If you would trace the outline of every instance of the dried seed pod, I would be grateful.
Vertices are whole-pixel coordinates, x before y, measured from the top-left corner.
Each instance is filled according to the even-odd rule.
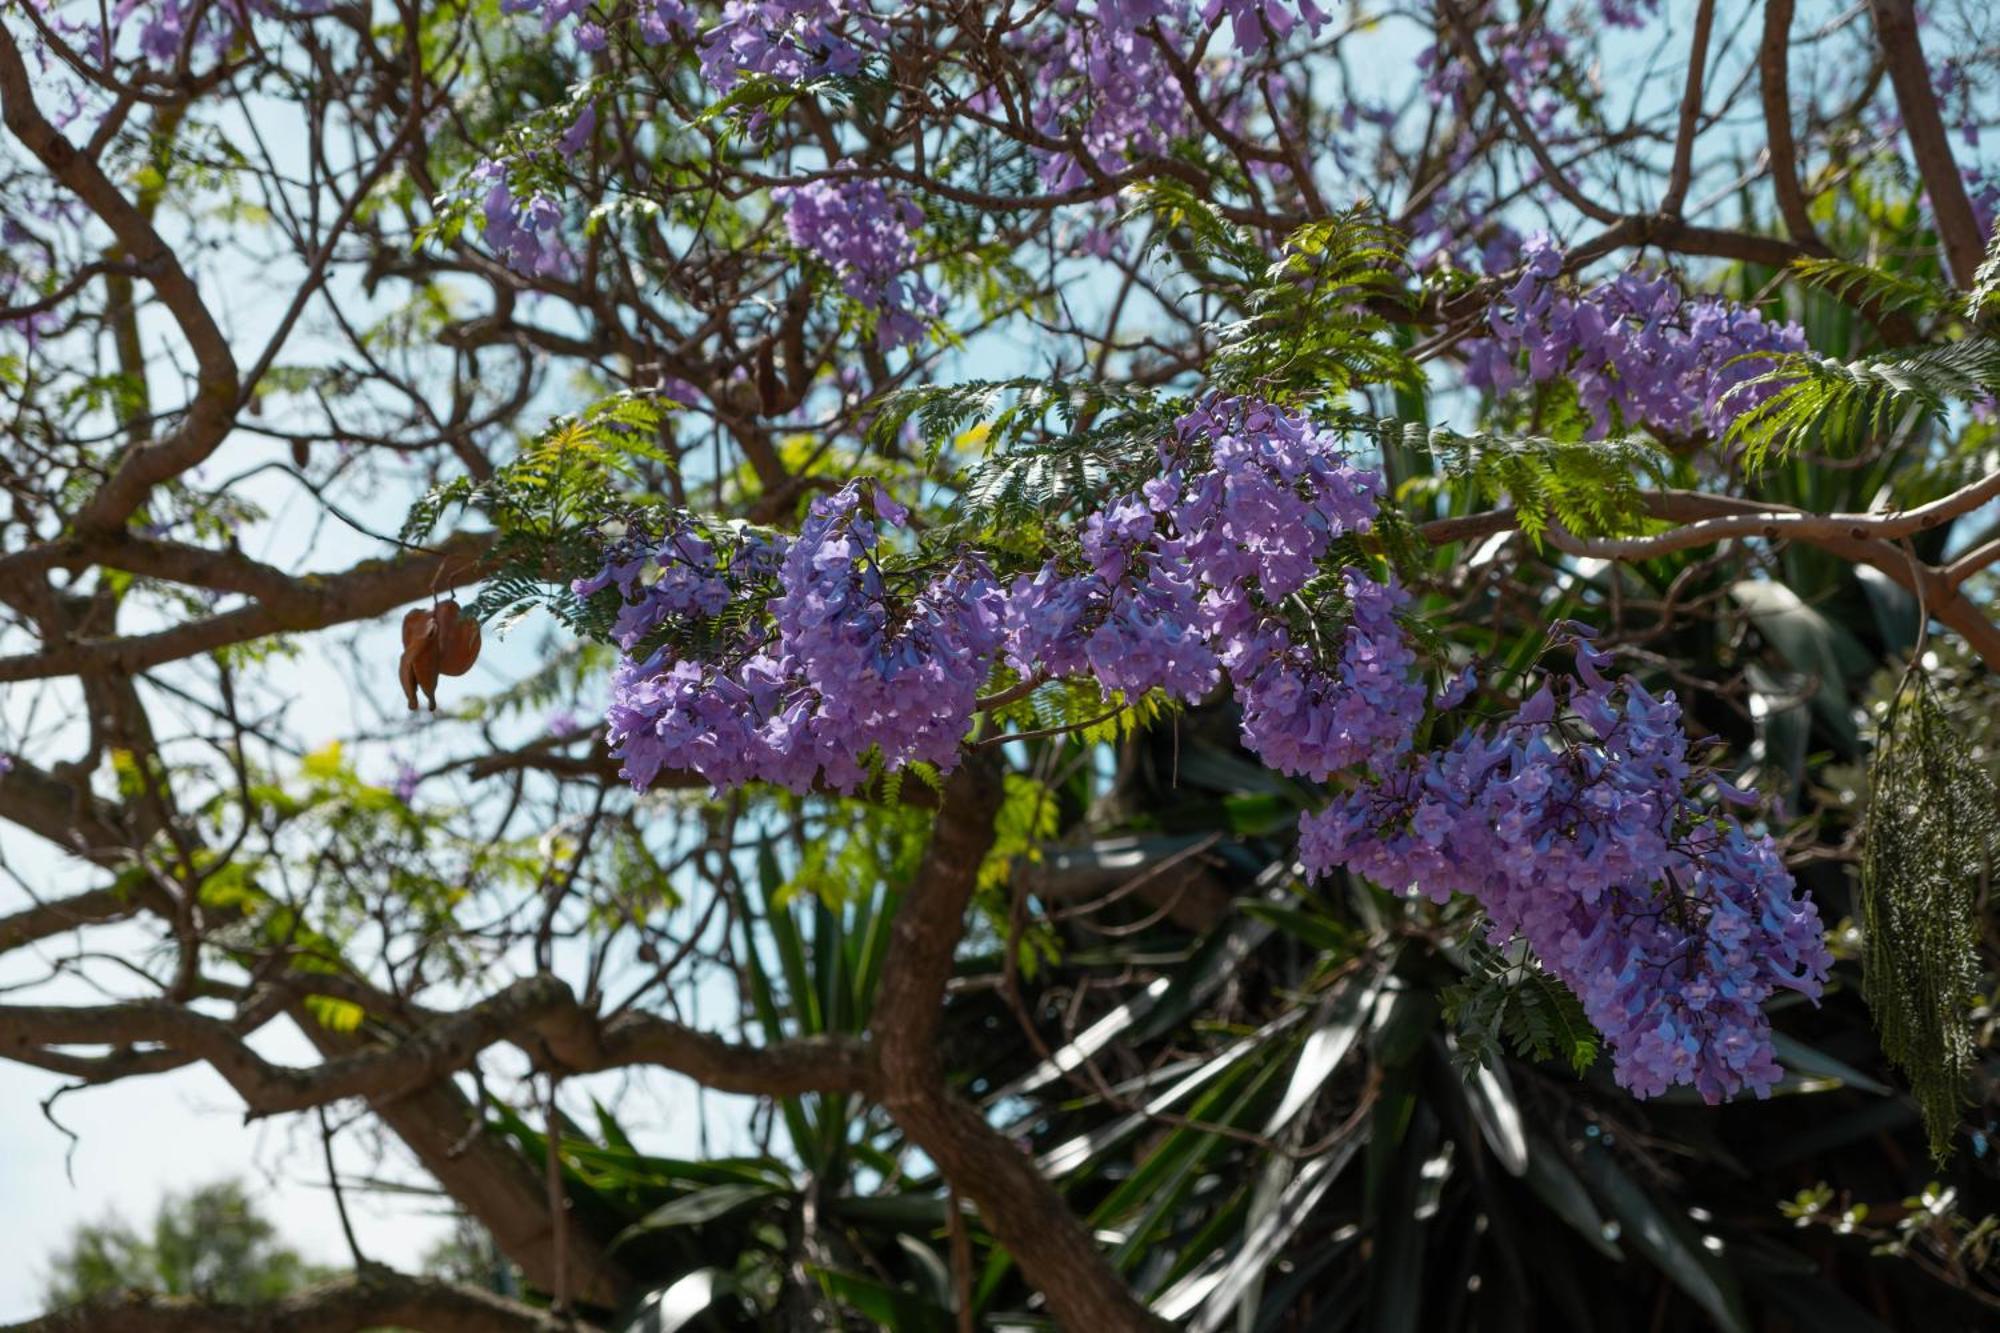
[[[456,600],[448,600],[437,606],[435,623],[439,650],[439,668],[444,675],[458,676],[465,674],[476,663],[481,647],[481,629],[477,620],[461,615]]]
[[[419,608],[406,613],[402,628],[403,650],[400,666],[400,679],[410,711],[418,708],[418,692],[421,687],[431,711],[437,710],[435,693],[439,673],[440,657],[437,617],[433,611]]]

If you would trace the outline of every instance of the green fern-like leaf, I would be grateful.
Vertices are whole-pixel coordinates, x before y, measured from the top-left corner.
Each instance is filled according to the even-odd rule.
[[[1537,542],[1552,521],[1580,535],[1623,535],[1636,531],[1644,516],[1639,502],[1641,481],[1662,479],[1668,458],[1658,446],[1640,437],[1568,441],[1539,436],[1466,435],[1412,423],[1384,420],[1375,429],[1381,447],[1431,453],[1442,476],[1470,484],[1489,502],[1509,501],[1515,506],[1521,531]]]
[[[1881,434],[1926,414],[1941,411],[1951,401],[1972,401],[2000,388],[2000,342],[1980,336],[1917,351],[1898,351],[1847,362],[1807,353],[1775,357],[1768,370],[1746,381],[1733,392],[1740,395],[1758,387],[1770,390],[1769,396],[1735,417],[1726,438],[1743,445],[1745,466],[1754,470],[1772,453],[1784,456],[1815,445],[1830,450]]]
[[[1966,299],[1965,310],[1967,317],[1977,320],[1983,317],[1989,304],[1996,295],[2000,295],[2000,221],[1997,220],[1984,257],[1975,273],[1973,287]]]
[[[1464,1071],[1497,1062],[1504,1044],[1520,1058],[1537,1061],[1563,1059],[1580,1077],[1597,1059],[1598,1038],[1574,993],[1523,953],[1515,957],[1474,935],[1463,944],[1466,978],[1440,993],[1444,1014],[1457,1028],[1457,1060]]]
[[[1794,261],[1793,272],[1808,284],[1819,287],[1846,304],[1882,314],[1903,312],[1934,313],[1951,308],[1957,301],[1957,294],[1946,285],[1840,258],[1805,258]]]

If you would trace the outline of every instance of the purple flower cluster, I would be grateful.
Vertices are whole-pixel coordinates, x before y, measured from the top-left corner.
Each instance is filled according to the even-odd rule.
[[[1617,1081],[1641,1097],[1690,1084],[1711,1104],[1747,1088],[1763,1096],[1780,1077],[1762,1004],[1781,986],[1817,999],[1830,965],[1815,905],[1799,894],[1772,841],[1709,809],[1698,794],[1707,785],[1738,795],[1691,766],[1679,707],[1671,692],[1656,700],[1635,681],[1603,676],[1611,656],[1574,637],[1580,686],[1566,681],[1564,708],[1551,681],[1504,723],[1470,728],[1450,747],[1381,769],[1301,821],[1300,858],[1312,874],[1343,866],[1390,888],[1424,893],[1438,902],[1465,893],[1485,909],[1495,941],[1523,938],[1552,973],[1571,987],[1611,1048]]]
[[[637,788],[669,769],[693,771],[721,788],[761,779],[803,792],[819,784],[850,791],[876,766],[953,765],[996,657],[1029,681],[1084,674],[1129,697],[1154,688],[1198,700],[1227,680],[1241,704],[1244,743],[1273,769],[1322,781],[1341,771],[1354,777],[1325,810],[1300,820],[1300,858],[1313,874],[1341,865],[1391,888],[1477,900],[1498,940],[1521,938],[1578,996],[1611,1048],[1617,1079],[1640,1096],[1688,1083],[1713,1102],[1747,1089],[1764,1094],[1780,1078],[1762,1005],[1781,986],[1816,998],[1830,966],[1814,905],[1799,895],[1772,842],[1708,806],[1703,791],[1740,796],[1691,764],[1677,701],[1603,674],[1610,660],[1574,625],[1558,634],[1577,654],[1577,681],[1549,682],[1508,720],[1469,728],[1448,748],[1419,754],[1412,743],[1428,702],[1416,654],[1396,617],[1407,595],[1354,566],[1327,577],[1341,540],[1375,521],[1381,477],[1352,465],[1334,437],[1301,415],[1252,400],[1225,398],[1190,409],[1160,446],[1158,475],[1087,516],[1077,550],[1000,590],[983,559],[965,550],[929,564],[893,559],[889,536],[908,516],[883,493],[852,484],[818,501],[796,538],[706,533],[689,524],[612,542],[603,569],[574,587],[585,598],[616,588],[622,604],[614,633],[626,653],[614,676],[608,738]],[[721,625],[726,605],[759,600],[767,614],[690,657],[644,647],[674,623]],[[1474,683],[1466,670],[1437,694],[1436,708],[1457,707]]]
[[[916,760],[951,769],[999,641],[996,590],[982,563],[968,555],[929,578],[907,573],[895,589],[878,562],[883,527],[902,527],[907,515],[877,491],[865,507],[860,486],[852,484],[818,502],[796,539],[745,543],[724,563],[697,534],[677,530],[642,556],[628,546],[614,551],[603,572],[576,585],[581,596],[617,585],[628,600],[620,625],[654,627],[673,617],[711,618],[727,600],[776,577],[770,624],[757,626],[717,660],[681,660],[662,647],[643,660],[623,658],[614,674],[608,738],[635,787],[647,787],[663,769],[690,769],[722,789],[759,779],[804,792],[819,782],[849,791],[863,780],[871,751],[892,771]]]
[[[646,787],[664,767],[696,771],[721,788],[760,779],[802,791],[820,780],[843,790],[861,781],[871,751],[890,769],[918,759],[949,768],[997,656],[1028,680],[1085,674],[1131,699],[1156,688],[1192,702],[1229,679],[1243,704],[1246,742],[1283,771],[1318,776],[1407,749],[1425,702],[1416,659],[1394,617],[1404,594],[1352,567],[1307,602],[1338,537],[1368,530],[1381,479],[1348,463],[1337,438],[1298,414],[1248,400],[1220,400],[1188,412],[1161,448],[1162,474],[1135,496],[1120,496],[1085,520],[1079,565],[1053,561],[1003,594],[979,556],[960,552],[934,573],[883,573],[882,534],[907,516],[884,495],[851,485],[818,502],[798,538],[731,538],[730,550],[689,524],[611,542],[600,571],[572,588],[583,599],[616,588],[621,604],[611,633],[626,654],[614,682],[610,738],[635,786]],[[639,657],[672,626],[713,622],[726,605],[761,600],[769,616],[736,635],[721,653],[685,661],[662,649]],[[1319,623],[1333,609],[1346,621],[1321,648]]]
[[[1597,0],[1597,7],[1601,21],[1608,27],[1637,28],[1643,26],[1647,19],[1657,12],[1660,0]]]
[[[563,213],[555,199],[539,191],[524,199],[516,198],[510,187],[505,164],[488,159],[475,167],[469,179],[473,188],[485,187],[482,203],[483,237],[488,247],[518,274],[534,277],[560,275],[571,271],[575,258],[562,236]],[[594,111],[585,113],[590,127],[594,130]]]
[[[650,46],[664,45],[678,36],[691,38],[696,31],[695,13],[692,5],[685,0],[649,0],[638,6],[635,22],[643,41]]]
[[[1504,76],[1509,96],[1527,114],[1540,132],[1550,130],[1565,102],[1552,83],[1570,55],[1567,38],[1544,22],[1498,24],[1488,28],[1482,40],[1490,44],[1486,62]],[[1474,74],[1474,65],[1467,60],[1456,37],[1448,35],[1418,56],[1418,69],[1425,74],[1423,86],[1432,103],[1450,103],[1465,111],[1464,94]]]
[[[920,342],[927,321],[942,313],[942,300],[919,277],[909,273],[917,258],[912,232],[923,224],[923,212],[912,202],[890,194],[878,181],[855,177],[774,189],[773,199],[786,210],[786,231],[794,244],[830,265],[845,292],[876,316],[877,339],[886,349]]]
[[[727,0],[719,23],[705,34],[700,47],[703,78],[720,92],[733,88],[745,74],[756,74],[791,83],[826,75],[852,76],[860,71],[861,52],[852,39],[855,32],[878,41],[886,36],[886,27],[870,13],[869,0]]]
[[[1647,275],[1631,269],[1598,286],[1572,292],[1560,283],[1565,258],[1559,245],[1544,232],[1524,241],[1520,277],[1489,313],[1490,336],[1467,349],[1467,377],[1473,386],[1501,393],[1523,378],[1538,384],[1560,379],[1572,382],[1600,432],[1610,428],[1613,407],[1626,426],[1679,436],[1705,428],[1716,434],[1756,402],[1755,391],[1736,391],[1763,369],[1754,361],[1735,362],[1740,357],[1805,351],[1804,332],[1795,324],[1775,324],[1756,310],[1711,295],[1688,299],[1671,275]]]
[[[1282,42],[1302,19],[1315,35],[1329,18],[1312,0],[1207,0],[1200,14],[1204,23],[1212,26],[1225,19],[1231,23],[1234,43],[1244,53],[1253,53],[1265,47],[1267,32]]]
[[[1132,695],[1155,687],[1194,702],[1228,676],[1242,709],[1244,743],[1275,770],[1322,779],[1344,768],[1408,748],[1426,698],[1414,656],[1394,615],[1405,595],[1354,568],[1341,571],[1347,623],[1332,652],[1298,638],[1291,613],[1341,535],[1368,531],[1375,515],[1381,477],[1350,464],[1337,438],[1299,414],[1238,398],[1209,402],[1182,417],[1161,456],[1161,476],[1087,519],[1082,546],[1089,570],[1065,577],[1055,562],[1014,584],[1005,614],[1008,662],[1022,674],[1071,675],[1088,670],[1104,685]]]
[[[422,774],[416,767],[407,761],[399,761],[397,773],[392,785],[391,790],[397,801],[407,806],[412,802],[416,790],[422,780]]]
[[[141,54],[156,67],[167,68],[176,64],[184,49],[205,48],[211,56],[222,57],[251,16],[244,0],[229,0],[206,6],[187,0],[155,0],[145,7],[130,1],[114,10],[111,21],[114,30],[137,12],[140,22],[138,42]],[[259,2],[259,11],[268,8]]]
[[[675,620],[714,618],[732,600],[739,585],[773,563],[774,548],[760,538],[747,539],[727,562],[719,562],[713,544],[691,525],[674,522],[658,540],[629,536],[616,541],[606,552],[606,562],[596,575],[572,583],[572,593],[586,600],[609,586],[618,588],[623,604],[612,629],[612,639],[627,653],[664,626]]]
[[[1037,131],[1054,139],[1076,135],[1081,151],[1038,150],[1043,184],[1049,191],[1070,191],[1087,183],[1091,168],[1108,175],[1124,171],[1137,158],[1164,156],[1175,139],[1188,133],[1193,121],[1181,87],[1155,40],[1138,30],[1141,6],[1104,7],[1099,25],[1072,21],[1041,28],[1027,40],[1039,96],[1034,112]]]
[[[1034,576],[1017,579],[1003,615],[1008,663],[1023,675],[1069,676],[1089,672],[1106,688],[1134,698],[1155,687],[1191,702],[1202,698],[1220,682],[1217,658],[1198,625],[1200,588],[1183,551],[1162,530],[1156,512],[1142,499],[1126,496],[1087,518],[1081,543],[1090,570],[1066,577],[1052,561]]]
[[[1394,583],[1379,583],[1351,568],[1342,573],[1350,614],[1335,670],[1329,675],[1280,624],[1268,623],[1231,656],[1232,676],[1241,708],[1244,743],[1275,771],[1322,781],[1341,770],[1369,763],[1382,764],[1408,749],[1423,712],[1426,693],[1416,673],[1417,659],[1393,614],[1408,598]]]
[[[502,13],[513,15],[539,13],[543,33],[552,32],[558,25],[577,18],[589,8],[589,0],[500,0]]]

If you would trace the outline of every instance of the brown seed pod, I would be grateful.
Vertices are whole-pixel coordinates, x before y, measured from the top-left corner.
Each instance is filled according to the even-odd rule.
[[[481,647],[481,629],[477,620],[461,615],[456,600],[447,600],[436,608],[436,632],[439,645],[439,668],[444,675],[459,676],[468,672],[477,660]]]
[[[418,708],[418,692],[421,687],[431,711],[437,710],[435,693],[439,673],[440,657],[436,614],[431,610],[419,608],[406,613],[402,628],[403,650],[400,665],[400,682],[405,693],[409,710],[414,711]]]

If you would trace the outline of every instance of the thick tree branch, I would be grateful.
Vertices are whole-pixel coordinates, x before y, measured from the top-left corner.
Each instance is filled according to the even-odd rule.
[[[274,1064],[248,1046],[229,1022],[165,1001],[139,1001],[100,1006],[0,1006],[0,1056],[29,1048],[78,1045],[131,1046],[149,1042],[203,1059],[229,1082],[254,1116],[300,1110],[347,1097],[401,1093],[464,1067],[486,1047],[523,1033],[571,1000],[568,988],[552,977],[526,979],[474,1006],[429,1025],[396,1046],[332,1059],[310,1070]]]
[[[1822,254],[1828,253],[1811,219],[1808,201],[1800,179],[1796,145],[1793,134],[1789,81],[1790,32],[1794,11],[1794,0],[1767,0],[1758,59],[1760,97],[1766,133],[1767,157],[1779,213],[1789,238],[1800,247]]]
[[[238,404],[239,376],[228,342],[208,309],[195,282],[149,220],[113,183],[95,157],[79,151],[42,114],[34,101],[29,75],[11,33],[0,25],[0,116],[11,133],[72,193],[96,215],[116,238],[121,261],[144,273],[180,329],[196,361],[198,376],[195,392],[180,426],[159,442],[135,444],[76,516],[75,527],[86,532],[120,529],[156,485],[189,469],[210,455],[229,430]]]
[[[81,893],[65,898],[38,903],[24,910],[0,918],[0,953],[4,953],[83,926],[123,919],[134,914],[138,907],[132,895],[110,888],[102,888]]]
[[[589,1060],[591,1047],[567,1046],[559,1035],[545,1034],[552,1054],[570,1068],[583,1072],[598,1069],[646,1065],[671,1069],[718,1091],[769,1097],[799,1096],[808,1092],[874,1094],[876,1082],[875,1067],[862,1043],[835,1037],[804,1037],[760,1047],[743,1046],[650,1014],[630,1013],[609,1022],[595,1041],[596,1062]]]
[[[1802,542],[1877,569],[1920,599],[1929,614],[1961,637],[1990,667],[2000,671],[2000,628],[1963,596],[1955,573],[1912,561],[1895,541],[1935,528],[2000,497],[2000,474],[1994,474],[1937,500],[1897,514],[1819,514],[1733,497],[1686,491],[1647,492],[1640,499],[1650,516],[1683,525],[1649,536],[1625,538],[1583,538],[1556,528],[1549,532],[1550,543],[1569,554],[1619,561],[1651,559],[1733,538]],[[1420,529],[1432,545],[1475,539],[1518,528],[1518,512],[1505,507],[1485,514],[1435,521]]]
[[[483,1130],[485,1116],[450,1079],[441,1079],[406,1095],[369,1097],[368,1107],[410,1150],[451,1200],[489,1232],[498,1250],[518,1265],[529,1282],[545,1292],[555,1288],[554,1237],[558,1222],[542,1176],[512,1145]],[[565,1284],[572,1299],[609,1310],[632,1285],[632,1277],[614,1260],[572,1226],[567,1233]],[[325,1029],[298,1005],[292,1017],[322,1053],[337,1059],[365,1049],[359,1035]]]
[[[78,857],[108,867],[130,864],[134,839],[121,825],[120,809],[93,794],[85,781],[70,782],[17,758],[10,772],[0,773],[0,818],[34,833]]]
[[[1924,184],[1952,279],[1962,288],[1970,288],[1984,253],[1984,239],[1960,170],[1955,161],[1919,37],[1914,0],[1871,0],[1876,32],[1913,156]]]
[[[375,1270],[360,1277],[326,1284],[266,1303],[239,1304],[146,1294],[98,1300],[0,1328],[0,1333],[358,1333],[362,1330],[395,1327],[421,1333],[590,1333],[590,1326],[473,1287]]]
[[[643,1064],[675,1070],[720,1090],[777,1097],[812,1091],[868,1092],[873,1082],[870,1064],[859,1044],[821,1038],[749,1048],[648,1015],[632,1013],[601,1027],[560,979],[544,974],[522,980],[460,1012],[435,1016],[391,1046],[356,1050],[307,1069],[274,1064],[245,1044],[235,1024],[166,1001],[139,1001],[99,1006],[0,1005],[0,1056],[54,1046],[155,1044],[204,1060],[231,1084],[255,1116],[295,1111],[350,1097],[394,1097],[470,1065],[482,1051],[503,1041],[519,1045],[576,1073]]]
[[[379,616],[407,602],[474,582],[485,574],[485,562],[493,540],[491,533],[457,534],[430,551],[364,562],[338,574],[296,576],[284,590],[266,584],[268,567],[236,567],[245,582],[255,581],[267,595],[250,605],[147,635],[82,639],[0,659],[0,683],[75,674],[130,673],[278,633],[312,630]],[[212,570],[226,564],[218,560],[207,566]]]
[[[1682,103],[1680,108],[1673,157],[1667,186],[1658,210],[1661,214],[1679,217],[1692,179],[1694,145],[1700,126],[1709,48],[1714,16],[1714,0],[1700,0],[1695,17]]]
[[[873,1031],[880,1074],[879,1098],[883,1106],[954,1187],[975,1201],[994,1234],[1042,1294],[1062,1327],[1089,1333],[1120,1333],[1165,1328],[1137,1299],[1100,1253],[1087,1230],[1024,1154],[948,1087],[936,1043],[945,995],[979,867],[991,843],[1000,797],[999,773],[983,758],[974,756],[952,776],[945,790],[933,837],[914,884],[898,911],[874,1009]]]
[[[1731,537],[1764,537],[1770,539],[1895,540],[1935,529],[2000,498],[2000,473],[1994,473],[1930,502],[1896,513],[1843,513],[1821,514],[1747,499],[1686,490],[1646,491],[1639,500],[1653,517],[1688,523],[1689,527],[1650,537],[1600,540],[1599,545],[1616,550],[1618,558],[1643,558]],[[1422,526],[1423,534],[1434,544],[1488,535],[1518,526],[1514,510],[1504,509],[1482,514],[1439,520]]]

